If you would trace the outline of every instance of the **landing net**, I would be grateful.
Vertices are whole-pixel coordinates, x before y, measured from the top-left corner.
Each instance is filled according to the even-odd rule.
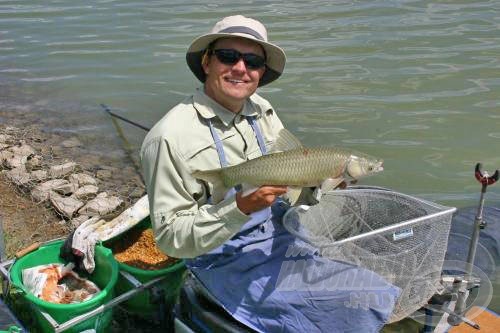
[[[443,206],[389,190],[377,188],[355,188],[328,192],[322,198],[320,203],[305,210],[301,206],[290,209],[284,217],[283,222],[288,231],[319,249],[319,255],[332,259],[355,264],[375,272],[397,287],[401,288],[402,292],[396,303],[390,322],[398,321],[414,312],[427,303],[433,294],[441,290],[440,279],[450,229],[452,214],[457,209]]]

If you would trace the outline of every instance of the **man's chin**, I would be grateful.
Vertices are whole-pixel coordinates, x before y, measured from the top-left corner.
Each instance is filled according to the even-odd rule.
[[[230,89],[226,90],[226,96],[234,100],[238,100],[242,101],[251,96],[255,91],[250,90],[245,87],[240,88],[242,89]]]

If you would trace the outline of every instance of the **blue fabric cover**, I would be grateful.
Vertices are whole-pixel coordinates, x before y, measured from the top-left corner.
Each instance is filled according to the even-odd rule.
[[[209,253],[187,261],[188,267],[207,289],[235,319],[260,332],[378,332],[387,320],[391,313],[400,290],[372,272],[349,264],[334,261],[317,256],[314,248],[291,235],[281,224],[280,220],[285,207],[279,202],[273,206],[273,219],[262,212],[254,214],[252,220],[246,224],[242,231],[218,248]]]
[[[474,264],[478,267],[491,278],[495,278],[495,271],[500,262],[500,208],[494,207],[484,207],[483,212],[483,220],[487,223],[486,228],[480,230],[480,235]],[[445,259],[450,260],[466,261],[469,249],[469,244],[473,231],[475,217],[477,213],[477,206],[470,208],[464,208],[457,211],[453,218],[452,222],[447,251]]]

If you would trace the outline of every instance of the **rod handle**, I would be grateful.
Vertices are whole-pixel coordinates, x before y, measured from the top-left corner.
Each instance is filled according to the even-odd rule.
[[[23,249],[22,249],[15,253],[15,258],[18,259],[29,253],[34,251],[38,249],[41,245],[41,243],[40,242],[36,242]]]

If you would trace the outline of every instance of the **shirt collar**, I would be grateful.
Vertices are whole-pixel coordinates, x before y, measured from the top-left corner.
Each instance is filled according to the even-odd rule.
[[[239,115],[248,116],[255,116],[258,118],[265,112],[272,109],[269,103],[256,94],[254,94],[247,99],[243,107],[243,109],[239,114],[235,114],[219,104],[207,95],[204,92],[203,87],[199,87],[193,97],[193,106],[203,118],[208,119],[217,117],[227,126],[232,123],[235,117]]]

